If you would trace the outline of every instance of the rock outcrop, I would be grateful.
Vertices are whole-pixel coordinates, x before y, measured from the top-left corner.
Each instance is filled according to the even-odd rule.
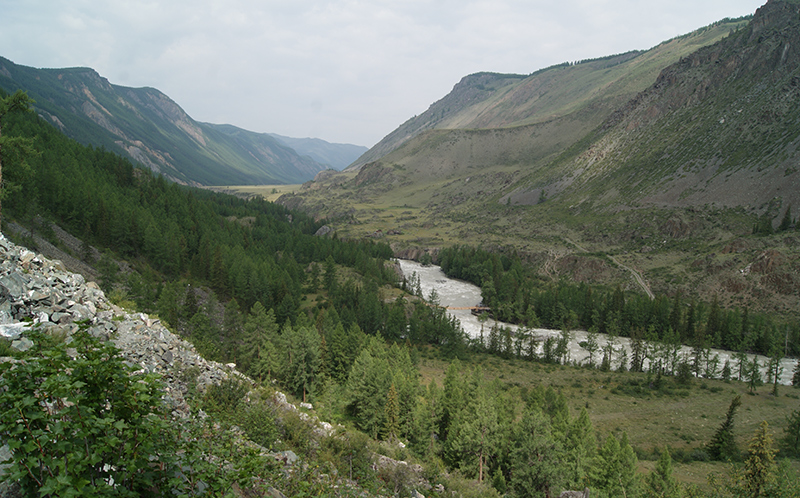
[[[32,345],[24,333],[32,326],[37,326],[53,335],[69,336],[79,329],[78,322],[87,321],[91,335],[114,343],[128,362],[141,370],[161,375],[165,385],[164,400],[176,416],[188,414],[189,408],[184,397],[187,387],[181,379],[186,370],[191,369],[197,373],[196,381],[198,390],[202,392],[208,385],[220,382],[231,375],[245,376],[235,371],[233,364],[225,365],[204,359],[191,344],[166,329],[158,320],[142,313],[130,313],[110,303],[95,282],[86,282],[82,275],[68,272],[60,261],[52,261],[14,244],[0,234],[0,336],[12,341],[13,348],[23,351]]]

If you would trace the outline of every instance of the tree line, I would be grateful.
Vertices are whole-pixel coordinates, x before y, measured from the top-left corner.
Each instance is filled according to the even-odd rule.
[[[672,296],[658,295],[652,300],[646,296],[624,292],[618,287],[612,290],[564,281],[550,282],[537,275],[516,255],[499,254],[472,247],[455,246],[439,251],[438,261],[447,276],[468,281],[481,287],[484,304],[492,309],[495,318],[502,321],[534,327],[573,330],[577,328],[623,337],[647,337],[663,342],[670,342],[675,337],[683,344],[701,348],[714,348],[757,353],[769,356],[795,356],[800,354],[800,324],[784,323],[768,315],[750,312],[746,309],[722,309],[715,296],[710,303],[677,292]]]

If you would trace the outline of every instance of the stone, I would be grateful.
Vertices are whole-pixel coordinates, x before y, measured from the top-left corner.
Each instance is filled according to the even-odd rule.
[[[32,252],[28,250],[24,250],[20,252],[19,260],[22,265],[26,265],[32,261],[36,256],[35,253]]]
[[[14,300],[18,299],[26,294],[26,280],[18,273],[12,273],[0,277],[0,295],[4,295]]]
[[[287,498],[283,493],[273,487],[270,486],[267,490],[267,496],[271,498]]]
[[[276,458],[282,461],[287,465],[291,465],[295,464],[298,460],[298,456],[291,450],[276,453]]]
[[[14,349],[18,351],[23,352],[28,350],[34,346],[34,342],[26,337],[20,337],[22,338],[12,341],[11,346]]]
[[[4,324],[0,325],[0,336],[5,337],[3,338],[14,340],[20,337],[25,329],[28,328],[28,324],[24,322],[16,322],[18,323]]]
[[[314,235],[319,237],[323,237],[328,235],[334,231],[331,227],[327,225],[324,225],[321,227],[316,231]]]

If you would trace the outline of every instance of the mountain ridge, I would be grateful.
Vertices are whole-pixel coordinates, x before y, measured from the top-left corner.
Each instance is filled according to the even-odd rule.
[[[667,65],[665,61],[674,60],[726,35],[732,29],[742,24],[746,18],[723,20],[693,32],[664,42],[646,51],[634,51],[593,59],[555,65],[524,75],[481,72],[463,77],[446,96],[435,102],[423,113],[408,120],[376,144],[350,167],[357,168],[382,157],[418,134],[431,129],[470,128],[503,128],[536,123],[564,116],[581,108],[602,106],[610,113],[654,81],[660,69]]]
[[[178,183],[195,186],[212,185],[288,183],[301,183],[329,167],[301,154],[271,136],[242,130],[234,134],[221,132],[213,125],[195,121],[174,101],[158,90],[150,87],[134,88],[114,85],[92,68],[39,69],[18,65],[0,56],[0,87],[10,92],[20,89],[25,90],[35,100],[34,109],[50,123],[82,143],[117,151]]]
[[[292,148],[300,154],[308,156],[321,164],[328,165],[337,170],[342,170],[351,164],[367,151],[367,147],[358,145],[335,143],[330,143],[318,138],[297,138],[289,137],[273,133],[267,133],[272,137]]]

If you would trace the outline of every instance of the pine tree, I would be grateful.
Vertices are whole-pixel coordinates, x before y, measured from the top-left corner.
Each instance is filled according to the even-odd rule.
[[[742,486],[747,495],[753,498],[757,498],[763,495],[763,491],[769,482],[771,477],[775,463],[774,457],[776,452],[773,446],[772,434],[766,421],[763,421],[760,425],[750,442],[748,449],[748,457],[744,465]]]
[[[721,374],[721,376],[722,380],[726,382],[730,382],[731,378],[731,374],[730,361],[726,360],[723,367]]]
[[[746,372],[745,373],[745,377],[749,387],[750,393],[754,393],[756,388],[762,383],[759,363],[758,359],[755,355],[750,363],[748,363]]]
[[[794,457],[800,456],[800,410],[795,410],[786,418],[787,422],[787,425],[784,429],[784,436],[781,441],[782,452],[786,453],[787,456]]]
[[[450,426],[466,405],[466,388],[462,372],[460,371],[461,365],[458,360],[455,360],[448,366],[443,383],[442,405],[439,432],[440,436],[445,441],[448,437]]]
[[[737,395],[730,404],[727,412],[726,419],[716,432],[713,437],[707,448],[709,455],[716,460],[724,460],[736,458],[738,452],[733,434],[734,420],[736,411],[741,404],[741,396]]]
[[[398,399],[398,394],[394,383],[392,383],[387,394],[386,403],[384,410],[385,416],[385,424],[384,433],[385,439],[391,442],[395,440],[398,436],[399,430],[400,407]]]
[[[621,441],[612,435],[608,436],[604,444],[600,449],[591,472],[593,485],[603,491],[609,496],[626,496],[632,493],[636,486],[636,475],[637,457],[628,443],[627,435],[623,433],[623,437]]]
[[[777,231],[785,231],[789,230],[792,224],[791,203],[787,208],[780,224]]]
[[[655,469],[645,478],[644,495],[645,498],[681,498],[682,494],[680,486],[673,475],[672,459],[666,447],[661,453]]]
[[[238,359],[242,365],[243,371],[248,372],[252,370],[263,379],[263,373],[270,375],[275,372],[278,366],[275,356],[276,346],[275,342],[278,338],[278,327],[273,310],[265,310],[263,305],[258,300],[252,307],[243,327],[242,341],[238,355]],[[261,351],[268,348],[268,351]]]
[[[540,410],[534,409],[528,411],[514,432],[513,445],[510,456],[511,464],[511,485],[516,492],[516,496],[529,497],[552,496],[552,491],[558,488],[564,481],[566,471],[560,459],[564,453],[562,447],[552,435],[550,425],[546,416]]]
[[[441,393],[435,380],[431,380],[427,387],[425,394],[422,400],[417,406],[417,412],[414,418],[415,430],[415,440],[420,454],[427,455],[433,455],[436,451],[437,435],[441,413]]]
[[[589,367],[594,368],[594,355],[599,349],[597,329],[595,326],[592,326],[588,329],[586,343],[584,347],[589,353],[588,364]]]
[[[286,334],[285,340],[288,350],[292,352],[292,357],[286,368],[286,383],[296,395],[302,394],[303,402],[306,401],[308,392],[313,390],[321,367],[320,344],[320,336],[314,327],[302,327],[286,328],[284,334]]]
[[[795,367],[793,373],[792,381],[792,385],[796,388],[800,388],[800,361],[795,362]]]
[[[20,169],[28,169],[25,157],[36,154],[32,147],[33,140],[29,138],[3,136],[2,131],[2,121],[8,114],[31,112],[31,105],[35,102],[28,97],[27,93],[21,90],[17,90],[14,94],[0,99],[0,189],[0,201],[4,197],[6,193],[14,187],[12,182],[7,178],[3,178],[4,171],[2,170],[4,154],[6,158],[14,155],[22,159],[17,162]]]
[[[487,460],[496,448],[498,425],[497,412],[486,390],[481,387],[473,401],[456,418],[451,425],[446,444],[445,452],[451,462],[466,471],[471,470],[477,471],[478,481],[482,483],[487,466]]]
[[[588,483],[588,466],[595,456],[597,448],[597,442],[592,424],[589,418],[587,408],[582,408],[578,417],[571,422],[567,433],[563,439],[564,453],[563,461],[565,468],[566,485],[572,489],[585,487]]]

